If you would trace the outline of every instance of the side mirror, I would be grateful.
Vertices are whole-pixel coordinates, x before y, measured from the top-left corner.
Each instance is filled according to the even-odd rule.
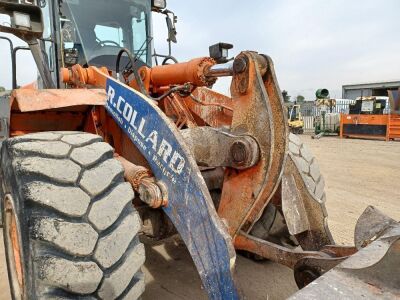
[[[163,12],[166,16],[166,20],[168,31],[168,41],[175,43],[177,43],[177,33],[175,24],[177,23],[177,17],[170,11],[166,10]],[[172,19],[170,15],[170,14],[172,14]]]
[[[161,11],[165,9],[167,5],[166,2],[166,0],[153,0],[151,1],[152,3],[152,11],[160,12]]]
[[[0,25],[0,32],[9,33],[14,35],[18,37],[27,42],[37,39],[42,38],[43,32],[43,24],[42,11],[38,6],[26,4],[21,4],[12,2],[0,1],[0,14],[4,14],[11,17],[11,22],[10,26]]]
[[[42,38],[44,29],[41,9],[37,6],[28,4],[21,4],[13,2],[3,1],[0,0],[0,14],[11,16],[11,22],[10,26],[0,25],[0,32],[8,33],[12,34],[28,43],[30,49],[43,82],[44,88],[54,88],[55,86],[48,65],[45,61],[38,39]]]

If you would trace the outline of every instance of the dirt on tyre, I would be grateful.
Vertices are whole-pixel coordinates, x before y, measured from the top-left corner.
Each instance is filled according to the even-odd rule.
[[[47,132],[27,135],[6,140],[1,148],[1,200],[3,204],[4,237],[9,278],[13,299],[138,299],[144,291],[144,278],[141,268],[145,259],[144,248],[137,237],[142,223],[132,204],[134,193],[129,183],[124,182],[122,165],[113,157],[113,148],[96,135],[78,132]]]

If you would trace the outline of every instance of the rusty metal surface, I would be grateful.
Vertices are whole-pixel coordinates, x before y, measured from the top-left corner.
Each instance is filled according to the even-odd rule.
[[[197,87],[192,93],[189,97],[182,98],[182,99],[195,117],[199,120],[201,125],[206,125],[218,128],[224,126],[230,126],[232,121],[232,99],[222,94],[216,92],[204,87]]]
[[[21,89],[13,90],[12,97],[12,107],[22,112],[28,112],[53,109],[76,106],[87,105],[99,105],[104,106],[106,99],[106,95],[104,90],[94,89],[54,89],[41,90]]]
[[[273,195],[279,183],[286,156],[287,134],[286,117],[284,113],[283,100],[276,81],[271,60],[252,52],[243,52],[236,58],[246,65],[245,71],[235,74],[232,81],[231,90],[233,106],[232,133],[250,135],[257,140],[260,150],[260,161],[253,167],[239,172],[233,169],[227,169],[222,194],[221,201],[218,211],[220,217],[226,220],[229,225],[230,234],[234,236],[241,228],[246,232],[250,230],[252,225],[260,216]]]
[[[268,241],[257,238],[246,233],[242,231],[235,237],[234,242],[235,248],[238,250],[244,250],[258,255],[262,257],[281,264],[293,269],[298,261],[303,258],[308,257],[313,257],[323,259],[328,259],[331,257],[329,255],[323,252],[311,251],[305,251],[301,250],[293,249],[275,244]]]
[[[355,246],[360,249],[371,243],[375,239],[384,231],[389,227],[396,224],[397,222],[382,213],[374,207],[368,206],[358,220],[356,224],[354,236]]]
[[[124,176],[125,180],[129,182],[132,186],[136,192],[139,188],[140,184],[143,179],[152,177],[151,171],[145,167],[136,165],[130,162],[126,159],[123,157],[116,154],[115,157],[122,165],[124,169]]]
[[[378,239],[359,251],[325,274],[294,295],[289,299],[359,299],[400,299],[400,278],[399,274],[400,266],[400,225],[398,223],[390,225],[387,231]]]
[[[156,208],[165,207],[168,205],[168,189],[164,186],[162,182],[158,182],[154,177],[152,178],[144,178],[140,183],[138,189],[139,196],[142,201],[147,204],[152,208]]]
[[[270,201],[279,185],[287,157],[288,137],[289,132],[285,107],[282,95],[276,75],[273,61],[269,56],[261,55],[267,62],[265,73],[263,78],[264,82],[264,86],[269,98],[269,102],[271,107],[272,116],[273,132],[272,137],[274,146],[271,150],[272,161],[267,180],[266,179],[264,190],[259,199],[251,209],[246,221],[247,222],[243,228],[245,231],[250,232],[252,227],[262,214],[263,210]]]
[[[212,106],[229,111],[233,111],[233,109],[228,105],[222,104],[224,103],[218,104],[214,102],[209,102],[206,100],[202,100],[196,97],[192,94],[191,93],[190,98],[198,104],[199,104],[206,107],[208,106]]]
[[[135,191],[139,193],[139,198],[145,203],[152,208],[159,208],[168,205],[168,192],[162,183],[157,183],[156,179],[152,175],[150,170],[142,166],[135,165],[119,155],[115,155],[115,158],[120,161],[124,169],[124,176],[126,181],[130,183]]]
[[[184,138],[187,145],[190,149],[198,165],[202,167],[231,167],[237,169],[245,169],[253,166],[257,163],[259,156],[259,148],[256,141],[252,137],[235,135],[230,133],[210,127],[197,127],[197,128],[181,130],[181,133]]]
[[[166,98],[164,102],[164,106],[166,115],[174,118],[174,121],[178,129],[180,129],[186,126],[189,128],[193,128],[197,126],[196,122],[193,117],[185,103],[185,102],[181,101],[179,97],[175,94],[173,94]]]
[[[358,251],[356,247],[352,246],[338,245],[326,245],[320,250],[333,256],[334,257],[340,257],[349,256],[354,254]]]

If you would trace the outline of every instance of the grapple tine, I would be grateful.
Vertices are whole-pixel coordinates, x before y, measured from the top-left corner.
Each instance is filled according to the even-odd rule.
[[[372,207],[368,207],[357,223],[358,236],[360,245],[367,245],[356,253],[345,260],[337,266],[314,281],[289,299],[374,299],[378,298],[387,299],[399,299],[400,295],[400,278],[399,274],[400,262],[400,224],[387,217]],[[380,222],[387,226],[380,225]],[[371,242],[371,238],[376,240]],[[368,227],[368,220],[370,220]]]
[[[355,246],[359,249],[363,248],[370,243],[385,231],[389,227],[397,223],[396,221],[385,215],[373,206],[368,206],[358,220],[355,229],[354,238]]]

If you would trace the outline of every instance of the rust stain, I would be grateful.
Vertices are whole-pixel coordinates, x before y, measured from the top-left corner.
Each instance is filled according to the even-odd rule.
[[[20,287],[20,290],[23,290],[24,279],[21,255],[21,248],[19,242],[19,237],[17,227],[17,225],[13,212],[11,212],[11,222],[9,232],[11,239],[15,268],[17,276],[18,283]]]
[[[273,69],[267,68],[267,64],[272,63],[264,57],[253,52],[243,52],[236,58],[246,61],[247,67],[245,72],[234,75],[231,90],[234,111],[232,121],[232,132],[236,134],[247,134],[256,139],[260,148],[260,156],[259,163],[250,169],[239,171],[227,170],[222,193],[220,206],[218,210],[220,217],[226,219],[229,225],[230,234],[234,236],[241,228],[246,231],[250,230],[252,225],[272,197],[279,184],[286,155],[286,145],[287,141],[285,115],[282,108],[283,104],[274,74],[265,77],[265,72],[273,73]],[[269,83],[272,88],[265,89]],[[277,123],[284,125],[275,125]]]

